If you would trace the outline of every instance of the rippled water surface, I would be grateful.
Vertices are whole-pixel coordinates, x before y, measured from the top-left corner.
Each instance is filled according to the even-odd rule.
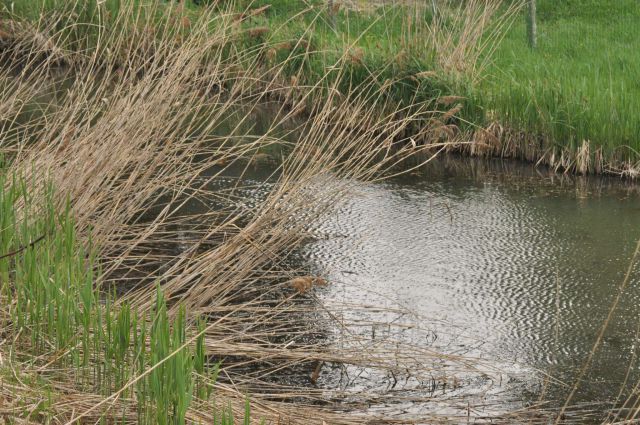
[[[422,326],[433,326],[434,333],[456,333],[478,343],[477,354],[531,372],[529,385],[523,385],[533,398],[541,391],[541,378],[547,373],[559,381],[548,390],[552,396],[561,401],[590,352],[626,272],[640,233],[640,196],[636,186],[613,179],[570,178],[537,172],[528,165],[448,159],[438,161],[420,173],[381,183],[363,185],[316,231],[321,238],[304,249],[303,257],[324,272],[334,284],[324,297],[368,301],[374,292],[379,299],[415,310]],[[640,377],[633,362],[639,322],[640,280],[633,270],[630,283],[611,322],[584,383],[580,387],[575,401],[614,400],[629,370],[631,384]]]

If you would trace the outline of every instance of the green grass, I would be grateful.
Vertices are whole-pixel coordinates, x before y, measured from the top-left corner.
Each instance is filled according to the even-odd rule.
[[[99,269],[93,254],[82,247],[75,233],[73,220],[68,210],[60,214],[53,207],[53,191],[52,187],[38,188],[26,182],[0,171],[0,283],[1,303],[9,312],[0,319],[5,339],[14,342],[13,363],[40,368],[38,373],[17,378],[16,374],[0,369],[3,380],[35,381],[32,386],[47,394],[46,400],[24,414],[46,421],[57,395],[56,383],[71,385],[79,391],[129,400],[128,410],[136,412],[138,424],[184,424],[188,408],[197,397],[200,409],[210,399],[218,368],[207,361],[204,345],[204,321],[200,320],[195,328],[186,324],[184,309],[171,321],[162,292],[158,288],[155,308],[145,314],[140,314],[126,305],[114,306],[115,296],[100,286]],[[217,424],[223,425],[235,423],[230,409],[214,407],[213,401],[210,406]],[[124,412],[104,412],[106,418],[123,417]],[[54,359],[45,366],[38,364],[38,359]]]
[[[247,20],[244,27],[265,27],[271,29],[260,41],[247,37],[246,43],[253,43],[267,41],[270,46],[275,46],[276,62],[284,62],[288,58],[286,71],[291,75],[297,76],[302,84],[314,84],[321,79],[335,75],[326,71],[335,65],[342,65],[345,70],[336,86],[345,94],[350,88],[370,84],[379,89],[385,87],[386,96],[394,102],[405,105],[420,102],[433,105],[435,99],[464,90],[464,85],[444,74],[429,78],[415,79],[417,73],[437,69],[435,52],[417,37],[407,32],[407,22],[412,20],[414,31],[423,23],[431,21],[431,9],[427,8],[417,12],[399,7],[381,7],[365,13],[351,11],[341,8],[334,19],[335,27],[331,26],[331,19],[326,10],[326,1],[294,2],[283,0],[259,0],[254,2],[244,1],[253,8],[271,5],[265,13]],[[243,10],[243,4],[239,3],[238,10]],[[294,48],[281,47],[290,45]]]
[[[335,17],[334,28],[324,0],[239,0],[220,3],[219,10],[237,14],[269,5],[265,12],[245,19],[240,26],[245,32],[238,42],[242,51],[252,50],[266,68],[285,63],[283,78],[295,78],[296,84],[314,84],[323,79],[335,84],[342,93],[365,82],[384,91],[384,98],[396,105],[406,105],[419,102],[434,110],[447,110],[435,100],[452,94],[465,97],[457,124],[464,127],[485,126],[493,120],[544,139],[539,154],[551,148],[566,149],[575,153],[585,140],[591,143],[591,154],[601,147],[605,158],[613,161],[637,159],[636,151],[640,151],[640,81],[636,77],[640,72],[640,55],[637,50],[640,40],[640,11],[636,0],[538,0],[539,48],[532,52],[527,46],[524,16],[518,17],[493,56],[493,65],[485,71],[480,85],[474,84],[466,77],[445,72],[439,66],[436,53],[424,30],[424,24],[432,21],[431,8],[383,7],[357,12],[341,8]],[[75,25],[68,28],[70,45],[85,46],[95,43],[95,25]],[[108,25],[105,13],[99,14],[94,6],[80,2],[72,7],[82,21],[95,23],[99,16]],[[15,14],[34,18],[39,11],[29,2],[12,2]],[[206,2],[185,2],[185,13],[195,19]],[[102,7],[112,16],[117,16],[122,3],[118,0],[107,0]],[[57,0],[45,0],[43,10],[60,10],[70,3]],[[153,10],[159,20],[173,19],[165,13],[174,3],[168,2]],[[437,75],[421,78],[414,76],[425,71],[437,71]],[[337,64],[343,72],[326,72]],[[251,32],[255,28],[269,29],[258,34]]]
[[[479,96],[493,117],[512,126],[549,138],[555,145],[576,148],[584,140],[590,141],[593,147],[601,147],[609,155],[622,146],[628,146],[635,150],[640,150],[640,78],[640,53],[637,47],[640,43],[640,9],[636,0],[538,0],[538,49],[533,51],[527,47],[526,33],[524,16],[520,16],[495,54],[495,65],[479,91]]]
[[[455,94],[467,97],[460,115],[463,120],[482,126],[494,120],[546,140],[539,153],[552,148],[576,152],[585,140],[590,142],[592,156],[596,149],[602,148],[605,159],[613,162],[639,159],[635,151],[640,151],[640,87],[640,55],[637,48],[640,43],[640,9],[636,0],[538,0],[539,47],[534,51],[528,48],[524,15],[518,16],[493,55],[493,63],[478,87],[447,74],[416,83],[411,77],[421,71],[438,69],[433,52],[412,35],[407,34],[407,15],[416,12],[398,7],[379,8],[373,13],[358,13],[341,10],[336,19],[335,30],[329,26],[329,18],[319,2],[306,3],[316,7],[310,12],[302,2],[260,0],[252,3],[255,7],[270,4],[270,8],[264,16],[253,19],[249,25],[263,25],[272,29],[269,36],[273,42],[304,39],[321,54],[303,56],[291,73],[299,72],[307,82],[312,82],[324,75],[327,66],[337,62],[338,57],[351,46],[362,55],[349,65],[348,77],[339,83],[341,88],[376,77],[381,88],[385,81],[394,81],[386,96],[400,103],[415,99],[428,102],[441,96]],[[431,22],[431,15],[428,7],[421,15],[412,17],[418,22]]]

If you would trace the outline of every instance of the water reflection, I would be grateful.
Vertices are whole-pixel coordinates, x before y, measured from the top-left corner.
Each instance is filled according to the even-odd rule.
[[[551,398],[562,400],[590,351],[627,268],[640,232],[640,198],[635,185],[607,178],[567,178],[510,162],[445,159],[430,165],[419,173],[378,184],[362,185],[346,204],[314,231],[321,237],[304,250],[303,257],[324,271],[337,284],[324,295],[326,302],[356,300],[405,306],[419,314],[419,322],[431,327],[439,334],[461,336],[478,343],[477,354],[525,370],[541,370],[559,380],[546,391]],[[633,356],[638,325],[639,277],[634,271],[633,280],[623,299],[576,401],[600,401],[616,397]],[[523,379],[514,397],[537,397],[542,374]],[[631,385],[640,377],[634,367],[628,380]]]

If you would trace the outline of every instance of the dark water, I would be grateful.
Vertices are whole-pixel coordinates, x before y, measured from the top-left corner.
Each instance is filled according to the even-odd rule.
[[[445,158],[434,163],[420,173],[381,183],[361,185],[339,210],[314,230],[324,237],[306,247],[302,257],[319,269],[335,284],[323,295],[326,300],[359,300],[403,306],[415,312],[422,326],[431,326],[435,333],[459,335],[476,342],[474,354],[505,366],[507,373],[518,377],[508,396],[518,400],[537,399],[545,386],[545,374],[552,376],[544,396],[561,404],[579,374],[624,278],[640,234],[640,191],[635,185],[615,179],[599,178],[570,178],[534,170],[530,165]],[[627,376],[629,389],[640,377],[634,360],[639,328],[640,275],[634,271],[603,340],[576,395],[575,402],[614,402]]]
[[[640,184],[614,178],[562,176],[521,163],[443,157],[416,173],[377,183],[358,184],[330,216],[310,230],[316,239],[302,248],[298,260],[306,270],[323,275],[332,284],[316,293],[325,305],[365,305],[386,307],[396,312],[388,314],[382,310],[369,314],[363,308],[341,310],[340,314],[356,327],[350,331],[373,340],[385,331],[385,320],[418,330],[402,336],[410,344],[471,357],[499,371],[499,377],[467,379],[458,390],[446,388],[457,404],[490,406],[487,415],[507,412],[541,400],[547,401],[548,412],[556,413],[577,381],[622,284],[640,236]],[[573,398],[575,424],[604,419],[611,407],[622,405],[640,379],[640,367],[636,362],[640,324],[640,273],[634,265],[627,286]],[[257,164],[242,169],[245,201],[264,199],[275,180],[272,166]],[[346,371],[364,378],[350,381],[350,385],[389,397],[389,377],[361,371]],[[342,388],[342,373],[324,367],[318,385],[329,389]],[[408,412],[450,407],[453,403],[431,399],[400,408]],[[423,396],[424,382],[407,390]],[[588,408],[590,417],[575,413]]]

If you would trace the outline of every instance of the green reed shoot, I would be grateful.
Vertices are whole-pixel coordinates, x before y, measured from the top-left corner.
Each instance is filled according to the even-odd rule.
[[[186,415],[194,397],[205,401],[211,394],[211,383],[216,380],[217,366],[208,368],[203,335],[205,321],[199,318],[197,329],[200,334],[193,347],[179,350],[188,339],[186,316],[183,307],[174,319],[170,318],[162,291],[158,287],[155,306],[150,313],[141,316],[127,304],[115,305],[115,293],[100,290],[100,279],[94,254],[80,245],[69,206],[60,214],[54,208],[52,187],[36,188],[24,180],[2,173],[0,177],[0,255],[6,255],[0,262],[2,285],[2,302],[9,306],[11,320],[5,327],[13,332],[17,342],[28,342],[26,352],[35,355],[58,353],[55,363],[60,367],[71,368],[78,383],[86,389],[107,396],[125,386],[133,378],[156,366],[158,366],[123,395],[135,400],[139,423],[156,424],[184,424]],[[221,423],[230,424],[233,418],[223,411]]]

